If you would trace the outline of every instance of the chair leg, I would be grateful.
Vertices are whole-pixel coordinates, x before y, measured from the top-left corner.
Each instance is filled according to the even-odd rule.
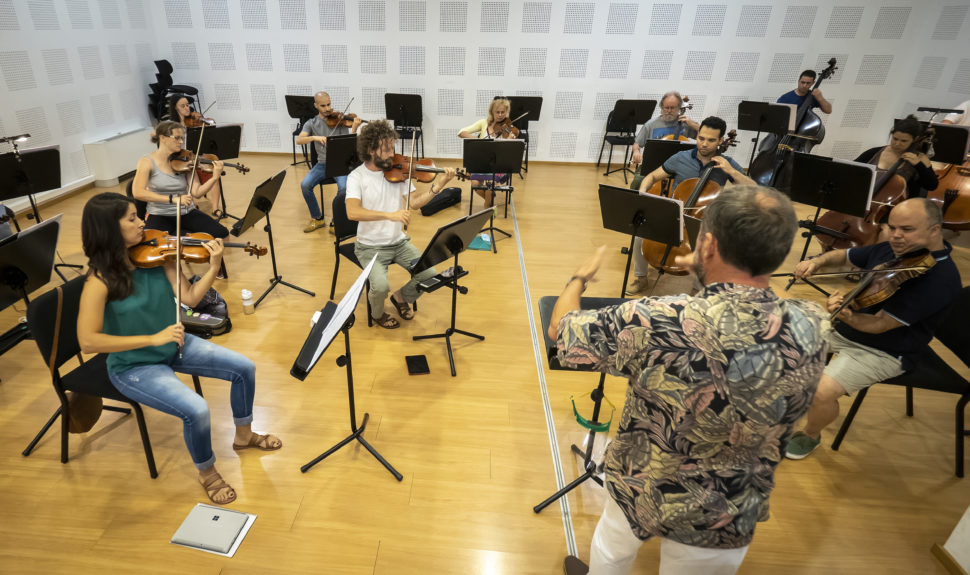
[[[132,408],[135,413],[144,449],[151,478],[156,479],[158,474],[153,454],[142,409],[138,403],[134,402],[130,402]]]
[[[606,170],[603,175],[608,175],[610,174],[611,164],[613,149],[614,147],[612,143],[610,143],[610,149],[608,153],[607,163]]]
[[[193,375],[192,377],[196,393],[201,397],[204,397],[199,377],[197,375]]]
[[[372,315],[372,311],[370,301],[368,295],[370,285],[369,280],[365,280],[364,295],[366,301],[367,315],[368,327],[372,327],[373,323]]]
[[[956,427],[956,449],[955,468],[956,476],[960,478],[964,477],[964,460],[965,438],[970,432],[965,427],[965,410],[966,406],[970,400],[970,394],[966,394],[961,397],[956,406],[956,415],[955,419]]]
[[[832,450],[837,451],[857,412],[868,391],[868,387],[858,392],[858,393],[837,434],[832,444]]]
[[[606,142],[605,137],[604,138],[601,144],[601,149],[599,153],[597,164],[597,169],[601,165],[601,161]]]
[[[29,456],[38,443],[62,413],[62,407],[58,407],[58,408],[41,429],[22,453],[23,456]]]
[[[913,386],[906,386],[906,415],[911,418],[914,414],[913,401]]]
[[[66,403],[62,403],[61,416],[61,462],[65,464],[68,462],[69,438],[69,405]]]

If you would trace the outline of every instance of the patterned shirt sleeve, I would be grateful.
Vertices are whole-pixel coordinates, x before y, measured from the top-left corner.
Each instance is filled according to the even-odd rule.
[[[645,299],[630,301],[620,305],[593,310],[580,310],[567,313],[560,322],[557,343],[559,361],[565,366],[590,368],[616,376],[635,377],[641,368],[637,352],[646,347],[652,333],[651,314],[656,312],[658,304]]]

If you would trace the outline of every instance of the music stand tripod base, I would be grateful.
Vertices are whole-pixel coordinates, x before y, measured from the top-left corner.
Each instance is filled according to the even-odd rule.
[[[345,368],[348,386],[348,395],[350,416],[351,434],[300,468],[302,473],[306,473],[315,465],[353,441],[357,441],[394,476],[397,481],[402,481],[403,475],[399,472],[362,436],[369,420],[369,414],[365,412],[360,427],[356,423],[354,392],[353,383],[349,331],[355,321],[352,314],[340,329],[344,333],[345,354],[340,356],[336,360],[337,365]],[[332,306],[332,301],[327,303]]]

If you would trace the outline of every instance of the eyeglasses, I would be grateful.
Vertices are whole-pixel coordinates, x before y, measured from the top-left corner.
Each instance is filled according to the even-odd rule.
[[[661,109],[664,110],[670,111],[679,110],[681,106],[662,106]]]
[[[185,137],[183,136],[167,136],[170,138],[179,142],[183,142],[185,141]]]

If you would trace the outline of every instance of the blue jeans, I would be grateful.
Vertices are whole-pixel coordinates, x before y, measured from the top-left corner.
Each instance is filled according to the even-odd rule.
[[[171,364],[158,364],[135,367],[123,372],[109,374],[110,380],[123,395],[137,402],[183,419],[184,439],[193,461],[199,470],[214,466],[215,458],[211,445],[209,408],[205,400],[175,376],[176,372],[231,381],[230,400],[235,425],[242,426],[252,423],[255,386],[255,365],[250,359],[242,355],[190,334],[186,334],[181,358],[176,355]]]
[[[314,165],[303,179],[300,184],[304,199],[309,209],[311,217],[315,219],[320,219],[323,217],[316,197],[314,188],[326,179],[325,175],[326,171],[325,163],[319,162]],[[338,188],[338,193],[346,191],[346,186],[347,176],[339,176],[334,178]]]

